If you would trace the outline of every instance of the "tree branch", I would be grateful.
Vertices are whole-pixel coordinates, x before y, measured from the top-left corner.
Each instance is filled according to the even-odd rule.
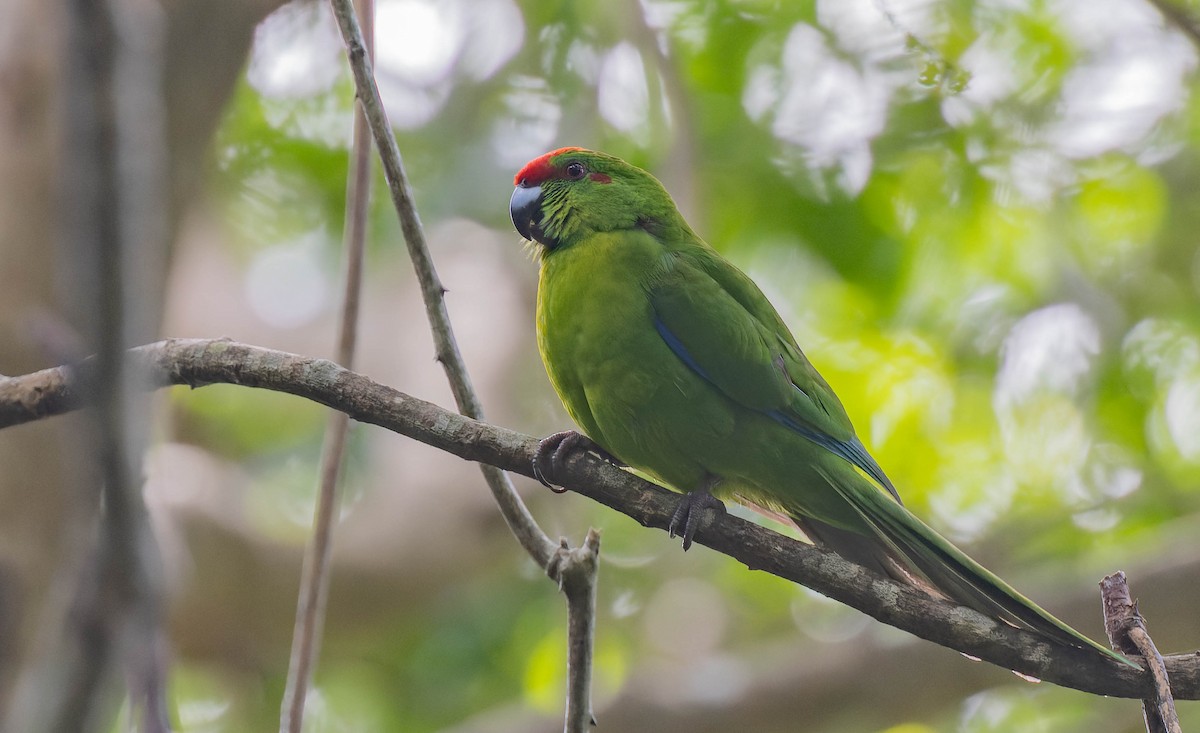
[[[96,352],[94,368],[76,376],[89,392],[85,427],[74,437],[81,468],[77,532],[87,538],[79,556],[70,551],[60,567],[74,588],[49,602],[44,618],[45,641],[26,665],[16,702],[4,724],[7,729],[39,731],[100,731],[111,726],[118,669],[124,668],[132,715],[148,733],[169,731],[162,640],[162,599],[158,559],[136,465],[149,433],[132,397],[139,389],[124,357],[124,348],[147,337],[157,307],[148,297],[147,281],[162,270],[166,204],[163,192],[166,158],[161,77],[163,21],[159,7],[136,7],[128,0],[73,0],[63,5],[66,28],[62,156],[57,204],[62,213],[59,232],[60,311],[81,347]]]
[[[568,602],[568,690],[564,729],[565,733],[584,733],[596,723],[591,705],[591,687],[594,641],[596,585],[600,540],[599,532],[593,528],[588,531],[582,546],[572,549],[563,539],[546,573],[558,583]]]
[[[832,553],[792,539],[732,515],[724,515],[700,532],[695,540],[749,566],[804,585],[914,635],[1022,674],[1095,694],[1140,699],[1154,695],[1149,674],[1119,665],[1088,650],[1056,645],[972,611],[878,576]],[[174,339],[132,349],[129,366],[155,387],[182,384],[197,387],[213,383],[228,383],[287,392],[343,411],[358,421],[377,425],[466,459],[529,476],[536,438],[467,418],[368,379],[327,361],[221,340]],[[579,455],[568,460],[561,475],[551,477],[554,481],[625,514],[647,526],[665,529],[677,501],[675,494],[618,469],[591,455]],[[0,429],[77,409],[82,398],[67,381],[68,368],[59,367],[0,381]],[[1175,699],[1200,699],[1200,655],[1184,654],[1164,658]],[[90,360],[77,366],[85,372],[92,368]]]
[[[1106,632],[1113,647],[1123,653],[1139,655],[1144,659],[1153,680],[1153,696],[1143,699],[1143,707],[1148,733],[1181,733],[1179,720],[1175,708],[1168,674],[1163,659],[1149,636],[1143,618],[1138,611],[1136,602],[1132,600],[1124,572],[1118,571],[1103,578],[1100,583]]]

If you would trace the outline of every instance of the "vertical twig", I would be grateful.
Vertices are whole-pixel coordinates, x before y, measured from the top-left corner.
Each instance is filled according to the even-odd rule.
[[[475,393],[453,333],[444,299],[445,290],[438,277],[429,251],[400,153],[381,101],[361,31],[356,20],[351,0],[329,0],[344,40],[358,95],[377,146],[390,193],[399,217],[406,245],[418,279],[434,339],[437,358],[443,366],[460,412],[475,419],[483,419],[482,407]],[[551,564],[557,549],[537,524],[515,490],[507,474],[492,466],[480,463],[481,471],[512,533],[535,561],[553,575]],[[590,664],[572,667],[567,708],[590,710]],[[592,625],[589,620],[586,625],[589,633],[578,642],[586,647],[589,660],[593,641],[590,631]],[[594,594],[595,562],[588,577]]]
[[[1153,644],[1135,602],[1131,598],[1125,574],[1119,571],[1106,577],[1100,582],[1106,632],[1113,647],[1124,654],[1140,655],[1148,667],[1154,682],[1155,697],[1143,699],[1143,710],[1148,733],[1182,733],[1163,659]]]
[[[333,533],[338,505],[338,486],[349,426],[349,417],[341,411],[330,410],[322,449],[318,500],[315,511],[313,534],[306,551],[297,606],[289,668],[282,704],[280,726],[281,733],[301,733],[305,703],[319,653],[328,594]],[[335,361],[352,370],[357,339],[366,230],[370,197],[370,136],[361,104],[355,106],[352,142],[352,160],[347,186],[347,201],[344,231],[344,285]],[[367,54],[374,58],[374,0],[362,0],[361,9]]]
[[[590,689],[592,675],[596,585],[600,539],[598,530],[590,528],[581,547],[571,549],[564,538],[547,569],[547,574],[557,581],[567,599],[568,609],[568,692],[564,726],[564,733],[583,733],[596,724],[591,705]]]
[[[69,593],[47,615],[45,645],[22,676],[16,704],[7,722],[10,731],[107,731],[116,707],[120,665],[125,669],[131,705],[146,732],[168,731],[165,698],[160,570],[136,467],[146,440],[145,419],[133,398],[141,391],[123,362],[124,347],[147,338],[158,306],[147,301],[147,283],[161,276],[166,231],[163,196],[166,155],[161,83],[162,19],[159,6],[130,0],[71,0],[67,5],[66,93],[61,245],[56,253],[62,275],[62,305],[85,350],[96,352],[94,372],[77,386],[90,403],[82,442],[86,454],[81,499],[89,515],[100,512],[85,558],[68,557],[79,566],[63,568],[74,579]]]
[[[107,297],[120,298],[123,306],[117,333],[101,328],[102,339],[118,349],[110,357],[119,364],[120,403],[125,408],[122,415],[124,465],[127,472],[123,489],[129,517],[123,542],[133,544],[134,556],[116,559],[125,565],[118,571],[135,578],[128,619],[129,646],[124,653],[125,672],[135,720],[139,715],[143,733],[170,731],[167,692],[169,645],[163,625],[164,606],[161,558],[152,533],[142,491],[140,467],[143,453],[150,440],[148,402],[135,402],[142,389],[120,351],[157,333],[168,258],[168,151],[163,76],[167,18],[159,4],[142,0],[110,0],[119,39],[116,84],[119,145],[119,195],[122,200],[119,274]]]

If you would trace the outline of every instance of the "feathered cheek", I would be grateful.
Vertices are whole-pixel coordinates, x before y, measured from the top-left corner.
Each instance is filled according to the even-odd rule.
[[[539,224],[540,230],[540,236],[538,240],[547,250],[552,250],[559,246],[570,233],[574,227],[575,221],[571,208],[565,200],[559,199],[547,199],[542,206],[542,216]]]

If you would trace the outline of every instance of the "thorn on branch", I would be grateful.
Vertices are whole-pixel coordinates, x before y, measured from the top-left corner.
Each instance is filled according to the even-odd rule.
[[[1149,635],[1143,618],[1138,611],[1138,604],[1131,596],[1125,575],[1121,570],[1105,577],[1100,583],[1105,622],[1105,629],[1113,648],[1124,654],[1141,656],[1149,669],[1154,685],[1154,697],[1143,699],[1143,709],[1148,733],[1182,733],[1175,707],[1165,664]]]

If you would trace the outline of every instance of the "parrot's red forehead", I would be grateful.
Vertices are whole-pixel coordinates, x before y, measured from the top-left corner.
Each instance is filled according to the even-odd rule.
[[[550,163],[551,159],[560,154],[583,150],[579,147],[563,147],[545,154],[528,162],[514,177],[514,185],[519,185],[524,181],[526,185],[537,185],[559,174]]]

